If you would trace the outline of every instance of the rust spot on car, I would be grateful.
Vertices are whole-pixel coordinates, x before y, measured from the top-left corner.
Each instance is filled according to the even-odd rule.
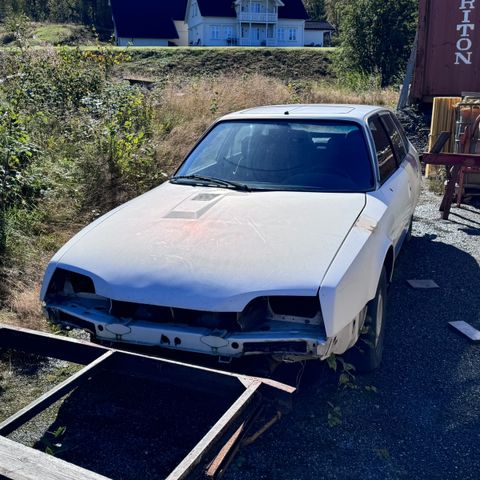
[[[373,219],[369,217],[365,216],[360,216],[355,224],[355,226],[358,228],[366,230],[370,232],[374,232],[377,226],[377,222]]]

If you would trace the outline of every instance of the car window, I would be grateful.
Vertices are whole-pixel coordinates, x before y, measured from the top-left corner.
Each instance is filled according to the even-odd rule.
[[[398,118],[393,114],[391,114],[391,116],[397,128],[400,133],[402,139],[406,150],[408,153],[409,147],[409,142],[407,136],[403,127]]]
[[[383,183],[393,174],[397,167],[396,160],[393,149],[386,132],[379,119],[378,115],[376,115],[369,120],[369,126],[372,133],[375,145],[378,165],[379,166],[380,178],[381,183]]]
[[[400,132],[397,127],[390,113],[380,114],[380,118],[386,130],[392,144],[394,148],[398,159],[401,164],[407,152],[405,145]]]
[[[202,175],[267,189],[362,192],[374,189],[374,176],[364,135],[359,125],[351,122],[335,121],[263,120],[231,121],[220,122],[209,132],[190,154],[175,176]]]

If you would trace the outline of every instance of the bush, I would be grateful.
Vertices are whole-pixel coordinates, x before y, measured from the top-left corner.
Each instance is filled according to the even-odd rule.
[[[28,208],[32,206],[32,202],[38,197],[41,191],[41,180],[31,173],[29,168],[38,153],[37,147],[31,142],[22,117],[18,115],[11,109],[5,106],[0,106],[0,255],[5,251],[6,243],[6,217],[9,210],[21,206]]]

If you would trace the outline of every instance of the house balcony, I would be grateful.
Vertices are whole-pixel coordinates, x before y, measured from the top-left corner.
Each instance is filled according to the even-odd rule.
[[[260,13],[246,12],[242,12],[238,15],[238,19],[240,22],[263,23],[276,23],[278,20],[278,13]]]

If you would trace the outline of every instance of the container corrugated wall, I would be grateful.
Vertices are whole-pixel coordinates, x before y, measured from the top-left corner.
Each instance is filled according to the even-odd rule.
[[[480,92],[480,0],[420,0],[418,46],[414,77],[411,92],[412,98],[417,101],[431,101],[436,96],[458,96],[463,92]]]

